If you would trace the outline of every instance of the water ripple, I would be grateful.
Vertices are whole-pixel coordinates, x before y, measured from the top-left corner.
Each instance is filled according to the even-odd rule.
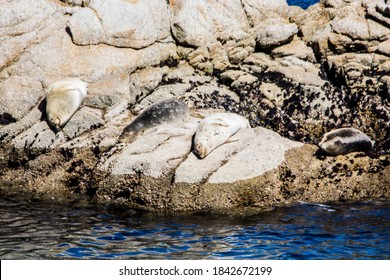
[[[223,215],[205,213],[174,216],[155,215],[136,211],[124,212],[103,208],[88,208],[52,205],[36,202],[20,202],[9,199],[0,198],[0,258],[5,259],[388,259],[390,255],[390,200],[319,206],[305,203],[287,208],[282,208],[240,219]],[[335,210],[330,212],[325,209]]]

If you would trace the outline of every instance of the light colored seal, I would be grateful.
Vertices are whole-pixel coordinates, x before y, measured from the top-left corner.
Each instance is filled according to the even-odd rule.
[[[160,101],[153,104],[147,108],[128,125],[123,131],[118,140],[123,143],[131,143],[146,130],[164,123],[179,123],[186,122],[189,118],[190,114],[188,105],[182,101],[177,99],[169,99]]]
[[[240,129],[245,128],[250,128],[249,121],[245,118],[237,114],[233,113],[215,113],[203,119],[199,124],[195,133],[194,140],[193,144],[194,152],[198,157],[202,159],[204,158],[215,149],[228,141],[230,137],[237,133]]]
[[[87,88],[88,84],[84,82],[77,78],[68,78],[53,83],[48,89],[46,97],[46,113],[49,124],[53,127],[58,131],[68,122],[75,112],[79,109],[83,102],[87,94]]]
[[[353,152],[361,151],[366,152],[371,151],[374,145],[374,141],[371,140],[367,135],[360,131],[354,128],[339,128],[341,129],[336,129],[324,134],[322,141],[319,143],[319,147],[325,152],[331,155],[342,155],[347,154]]]

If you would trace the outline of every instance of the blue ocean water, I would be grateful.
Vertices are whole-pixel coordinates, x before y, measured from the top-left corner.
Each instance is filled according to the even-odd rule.
[[[19,200],[0,198],[0,259],[238,259],[390,259],[390,200],[382,200],[324,205],[301,203],[291,207],[284,207],[264,212],[246,216],[231,213],[227,214],[203,212],[171,215],[156,214],[132,210],[107,207],[79,206],[62,206],[35,201]]]
[[[311,5],[315,4],[319,2],[319,0],[287,0],[287,2],[290,6],[293,5],[303,7],[301,8],[306,9]]]

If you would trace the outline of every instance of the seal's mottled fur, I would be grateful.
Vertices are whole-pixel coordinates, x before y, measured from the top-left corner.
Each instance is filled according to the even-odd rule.
[[[319,144],[319,147],[325,152],[331,155],[340,155],[347,154],[353,152],[359,151],[368,152],[372,150],[374,143],[367,135],[360,131],[354,128],[339,128],[341,129],[336,129],[329,132],[324,135],[322,140]]]
[[[245,118],[237,114],[231,113],[217,113],[207,117],[200,122],[196,131],[194,138],[194,153],[201,159],[205,158],[208,154],[221,145],[227,142],[229,138],[243,128],[250,128],[249,121]]]
[[[164,123],[176,123],[183,122],[187,121],[190,115],[188,105],[182,101],[177,99],[168,99],[153,104],[147,108],[128,125],[123,131],[118,140],[123,143],[130,143],[136,140],[136,138],[148,129]]]

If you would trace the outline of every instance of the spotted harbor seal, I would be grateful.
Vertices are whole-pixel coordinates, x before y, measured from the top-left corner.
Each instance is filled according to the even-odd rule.
[[[322,141],[319,143],[319,147],[325,152],[331,155],[342,155],[358,151],[368,152],[372,150],[374,143],[367,135],[360,131],[354,128],[339,128],[341,129],[336,129],[324,134]]]
[[[128,125],[123,131],[118,140],[119,142],[124,143],[131,143],[146,130],[164,123],[178,123],[187,121],[190,115],[188,105],[182,101],[177,99],[167,99],[153,104],[147,108]]]
[[[230,137],[237,133],[240,129],[245,128],[250,128],[249,121],[245,118],[237,114],[233,113],[215,113],[203,119],[199,124],[195,133],[194,140],[194,152],[198,157],[202,159],[204,158],[215,149],[228,141]]]
[[[87,94],[87,88],[88,84],[84,82],[77,78],[68,78],[53,83],[48,89],[46,97],[46,113],[49,124],[53,127],[58,131],[68,122],[73,115],[79,108],[84,100]]]

